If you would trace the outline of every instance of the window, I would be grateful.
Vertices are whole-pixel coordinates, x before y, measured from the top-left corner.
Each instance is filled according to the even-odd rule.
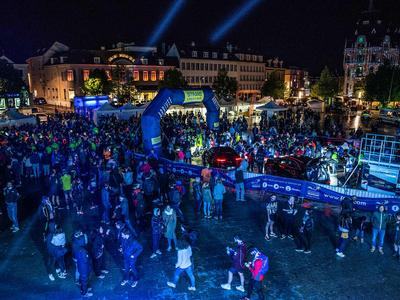
[[[204,83],[208,83],[208,78],[210,77],[207,76],[205,77],[204,78]]]
[[[208,71],[209,67],[207,66],[209,66],[207,62],[205,65],[205,70]]]
[[[218,64],[218,70],[221,70],[221,64]]]
[[[364,22],[363,20],[363,25],[368,25],[369,24],[369,20],[365,20]]]
[[[105,70],[105,72],[108,78],[108,80],[112,80],[111,75],[111,74],[110,70]]]
[[[212,54],[212,58],[217,58],[217,52],[213,52]]]
[[[209,76],[209,83],[212,83],[213,81],[213,77],[211,76]]]
[[[243,75],[240,75],[240,81],[244,80],[243,79]]]
[[[200,64],[198,63],[196,63],[196,70],[199,70],[200,68]]]
[[[192,57],[197,57],[197,51],[192,51]]]
[[[246,60],[249,61],[250,61],[250,55],[246,55]]]
[[[223,59],[228,59],[228,54],[227,53],[223,53]]]
[[[160,82],[162,80],[164,80],[164,71],[160,71],[159,74],[159,78]]]
[[[100,57],[94,57],[94,64],[100,64]]]
[[[191,63],[191,70],[195,70],[195,63]]]
[[[67,70],[67,81],[74,81],[74,71],[72,70]]]
[[[148,63],[148,59],[147,58],[143,58],[142,61],[142,62],[143,65],[147,65]]]
[[[203,54],[203,58],[208,58],[209,56],[208,52],[204,52]]]
[[[200,70],[204,70],[204,63],[201,63],[200,66]]]
[[[253,61],[257,61],[257,56],[255,55],[253,55]]]
[[[184,70],[185,70],[185,67],[186,65],[183,61],[181,64],[181,69]]]
[[[151,71],[151,81],[156,81],[157,80],[156,75],[156,71]]]
[[[158,62],[159,65],[164,65],[164,59],[159,59]]]
[[[89,70],[83,70],[83,80],[86,81],[89,79],[89,74],[90,74]]]
[[[199,83],[199,76],[196,76],[196,83]]]
[[[214,64],[214,71],[217,71],[217,64]]]
[[[143,81],[148,81],[148,71],[143,71]]]
[[[186,70],[190,70],[190,63],[186,63]]]

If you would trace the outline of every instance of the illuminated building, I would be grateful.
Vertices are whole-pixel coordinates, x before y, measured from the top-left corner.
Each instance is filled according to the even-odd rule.
[[[272,72],[277,71],[278,75],[280,79],[285,81],[286,85],[291,91],[290,97],[291,96],[299,99],[310,96],[310,84],[309,75],[308,71],[294,66],[290,66],[287,68],[283,68],[283,61],[279,61],[277,57],[273,60],[271,59],[267,60],[265,71],[265,77],[267,81]]]
[[[369,73],[374,72],[387,60],[392,61],[395,65],[399,65],[399,42],[400,28],[393,24],[385,22],[381,16],[380,11],[376,10],[373,5],[373,0],[370,0],[368,9],[362,12],[361,17],[358,19],[356,29],[353,38],[346,40],[344,52],[343,66],[345,75],[344,77],[343,92],[344,96],[353,97],[359,97],[359,95],[354,95],[354,84],[359,81],[363,80]]]
[[[152,100],[156,95],[159,81],[163,79],[165,72],[173,67],[166,63],[174,59],[158,55],[156,47],[149,47],[137,46],[132,43],[130,44],[119,43],[111,49],[107,49],[103,47],[99,50],[87,50],[73,49],[56,41],[49,49],[41,49],[32,57],[27,60],[28,66],[28,72],[30,79],[30,92],[34,93],[35,97],[44,97],[50,105],[51,104],[70,107],[75,96],[83,96],[82,89],[84,82],[89,76],[90,72],[97,68],[105,70],[107,74],[111,74],[111,69],[118,65],[124,65],[126,72],[126,76],[132,76],[140,93],[139,95],[140,101],[145,101]]]
[[[262,55],[254,53],[251,50],[243,51],[233,46],[228,43],[226,48],[207,46],[196,46],[195,41],[188,45],[174,44],[170,47],[166,55],[168,57],[174,57],[179,59],[179,68],[184,78],[189,84],[189,86],[194,87],[210,86],[211,87],[220,69],[225,68],[228,72],[228,76],[236,78],[239,84],[239,96],[246,99],[255,93],[259,96],[261,87],[265,79],[265,63]]]

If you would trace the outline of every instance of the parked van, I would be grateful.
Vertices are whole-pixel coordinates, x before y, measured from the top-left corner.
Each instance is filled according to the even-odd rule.
[[[400,124],[400,111],[398,108],[397,110],[389,108],[381,108],[379,112],[378,118],[379,122],[381,122],[395,124],[396,126]]]

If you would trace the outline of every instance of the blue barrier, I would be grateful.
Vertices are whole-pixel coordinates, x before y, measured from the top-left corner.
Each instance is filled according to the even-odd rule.
[[[274,193],[291,195],[317,201],[339,205],[342,200],[346,197],[351,197],[354,190],[348,190],[348,193],[339,193],[329,189],[323,185],[310,182],[287,178],[268,175],[263,175],[259,174],[258,176],[245,176],[245,190],[250,191],[264,191]],[[375,194],[377,197],[362,197],[358,196],[358,200],[354,204],[355,208],[370,211],[375,211],[380,204],[384,204],[390,214],[394,214],[400,210],[400,197],[389,197],[386,195]],[[201,172],[205,166],[198,166],[184,163],[174,162],[161,157],[160,162],[165,171],[177,175],[192,178],[201,177]],[[219,175],[225,186],[229,188],[235,188],[236,182],[235,183],[234,171],[226,174],[218,169],[210,168],[212,176]]]

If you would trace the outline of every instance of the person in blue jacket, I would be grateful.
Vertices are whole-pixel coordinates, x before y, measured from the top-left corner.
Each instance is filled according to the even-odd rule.
[[[78,271],[80,275],[81,289],[81,293],[83,297],[89,297],[93,296],[93,293],[91,292],[91,288],[88,288],[88,284],[89,276],[90,273],[93,269],[92,259],[88,251],[83,245],[77,244],[75,248],[75,252],[74,255],[77,261],[77,265]]]
[[[123,253],[124,261],[124,265],[125,271],[124,278],[120,285],[124,286],[128,282],[129,278],[129,272],[131,268],[133,274],[133,278],[132,287],[136,287],[138,280],[138,273],[136,268],[136,264],[138,256],[140,255],[143,250],[143,246],[139,243],[131,232],[128,228],[124,228],[122,232],[122,240],[123,238],[122,248],[119,250]]]
[[[222,218],[222,211],[223,213],[222,206],[223,196],[226,192],[226,188],[225,187],[222,183],[222,181],[221,179],[217,179],[216,185],[213,191],[213,193],[215,201],[216,208],[215,215],[214,219],[218,219],[218,215],[221,220]]]
[[[108,183],[105,183],[103,189],[102,187],[101,193],[102,203],[104,210],[101,223],[102,222],[103,223],[109,224],[110,222],[110,210],[112,207],[110,200],[110,192],[109,188]]]

